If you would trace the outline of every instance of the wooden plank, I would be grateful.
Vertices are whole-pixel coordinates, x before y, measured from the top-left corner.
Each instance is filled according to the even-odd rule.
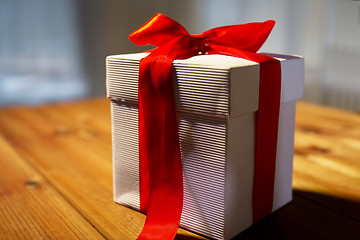
[[[3,239],[98,239],[104,239],[54,188],[39,174],[15,152],[13,148],[0,136],[0,238]]]
[[[145,220],[145,215],[113,202],[112,193],[112,168],[111,145],[110,103],[104,99],[32,108],[23,107],[4,109],[0,115],[0,125],[7,140],[14,146],[19,153],[41,172],[68,201],[100,232],[108,239],[135,239],[140,232]],[[178,238],[187,237],[202,238],[179,228]]]
[[[110,109],[108,99],[99,99],[66,104],[59,104],[34,108],[22,107],[0,110],[0,128],[3,134],[20,155],[34,166],[92,225],[108,239],[134,239],[139,233],[145,218],[143,214],[114,203],[112,199],[112,190]],[[359,163],[358,158],[359,118],[357,114],[300,103],[298,105],[295,146],[294,175],[295,200],[290,209],[286,207],[281,210],[281,217],[276,213],[260,223],[265,225],[250,234],[241,235],[242,239],[251,239],[263,236],[261,230],[265,233],[274,227],[281,239],[281,231],[291,222],[290,230],[304,237],[317,238],[316,221],[325,221],[321,228],[332,227],[330,232],[335,236],[341,232],[341,228],[352,234],[357,223],[356,209],[359,205]],[[201,238],[180,229],[176,239],[196,239]],[[331,219],[337,224],[333,225],[325,219]],[[339,223],[343,221],[348,224],[349,228]],[[305,233],[296,230],[296,226],[301,228]],[[346,206],[353,206],[353,212]],[[281,228],[284,222],[286,226]],[[320,234],[320,238],[326,235]]]
[[[295,144],[294,170],[293,185],[294,189],[306,192],[320,193],[326,196],[332,196],[336,199],[343,199],[349,201],[325,201],[316,195],[306,194],[306,198],[336,211],[340,211],[352,218],[359,219],[360,217],[359,205],[360,201],[360,114],[337,109],[306,103],[307,102],[299,102],[297,112],[296,121]],[[356,207],[352,210],[349,206]]]

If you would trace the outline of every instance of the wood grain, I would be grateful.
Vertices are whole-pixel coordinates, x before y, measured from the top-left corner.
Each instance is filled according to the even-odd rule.
[[[14,151],[14,149],[0,136],[0,210],[0,239],[72,239],[76,238],[91,239],[104,239],[65,199],[39,174]]]
[[[332,108],[302,102],[298,102],[298,106],[296,120],[294,168],[293,185],[294,189],[299,190],[324,194],[322,195],[332,196],[336,199],[345,199],[356,203],[360,203],[360,116],[359,114]],[[343,204],[337,204],[335,210],[341,210],[345,214],[356,219],[360,219],[360,207],[350,210],[347,203]],[[329,206],[328,201],[324,201],[320,198],[311,198],[312,201],[316,201],[323,206]]]
[[[13,171],[21,173],[0,175],[0,198],[5,200],[0,203],[0,231],[11,232],[8,238],[13,239],[21,235],[11,235],[19,227],[35,238],[40,230],[46,232],[48,238],[56,238],[58,233],[63,228],[67,235],[67,230],[92,235],[91,228],[95,237],[102,235],[105,239],[135,239],[140,232],[145,219],[144,215],[138,212],[114,203],[112,193],[112,172],[110,106],[109,100],[103,98],[33,107],[19,106],[0,110],[0,132],[4,139],[0,143],[0,152],[9,157],[1,158],[0,174]],[[358,236],[360,196],[360,115],[353,113],[300,102],[297,107],[295,142],[294,173],[293,181],[295,200],[288,205],[243,233],[238,239],[265,239],[272,237],[279,239],[334,239],[344,231],[343,236],[349,239]],[[10,199],[13,194],[18,200],[23,197],[31,202],[41,201],[41,205],[59,215],[66,214],[66,219],[60,218],[52,226],[40,224],[40,217],[33,208],[23,209],[17,206],[17,201]],[[200,239],[201,237],[181,229],[175,239]],[[14,178],[19,181],[14,188],[15,194],[8,189]],[[34,221],[36,227],[28,227],[27,221]],[[29,177],[20,178],[25,170]],[[61,210],[56,207],[63,205],[68,206]],[[13,163],[9,158],[20,159]],[[33,188],[34,194],[27,193]]]
[[[3,134],[12,145],[16,146],[16,150],[44,175],[65,198],[100,232],[108,239],[135,239],[140,232],[146,217],[138,212],[114,203],[112,196],[112,168],[111,145],[110,102],[105,99],[32,108],[22,107],[3,110],[0,119]],[[184,236],[191,236],[196,237],[196,235],[180,229],[178,233]]]

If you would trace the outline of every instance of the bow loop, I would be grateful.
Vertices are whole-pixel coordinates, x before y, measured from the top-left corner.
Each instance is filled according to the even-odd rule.
[[[246,51],[251,52],[257,52],[264,43],[268,37],[271,31],[275,24],[276,21],[270,20],[263,22],[257,22],[238,25],[227,26],[215,28],[206,31],[202,34],[208,43],[209,42],[218,45],[235,48]]]
[[[159,47],[165,44],[173,39],[182,35],[189,35],[188,31],[184,27],[174,20],[160,13],[158,13],[141,27],[129,35],[129,39],[134,43],[138,45],[145,45],[150,44]]]

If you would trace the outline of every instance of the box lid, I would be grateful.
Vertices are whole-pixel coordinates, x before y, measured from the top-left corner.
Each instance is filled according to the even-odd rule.
[[[174,70],[174,88],[177,107],[178,111],[189,111],[201,114],[207,114],[219,116],[234,117],[247,113],[257,111],[258,107],[259,75],[259,64],[244,59],[222,55],[199,55],[183,60],[176,60],[173,62]],[[138,78],[139,62],[141,58],[145,57],[149,53],[136,53],[132,54],[113,55],[106,58],[106,64],[107,96],[111,99],[134,104],[137,104]],[[277,58],[281,61],[282,71],[282,78],[281,101],[282,103],[298,99],[302,97],[304,88],[304,58],[296,56],[262,53]]]

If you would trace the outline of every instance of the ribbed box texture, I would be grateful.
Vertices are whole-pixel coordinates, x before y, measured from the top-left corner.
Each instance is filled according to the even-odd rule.
[[[180,224],[184,228],[214,239],[231,239],[252,224],[252,195],[255,149],[255,142],[258,89],[258,80],[259,68],[257,64],[245,60],[224,56],[208,56],[174,61],[174,72],[175,93],[179,119],[179,127],[183,167],[184,187],[183,209]],[[107,85],[108,95],[111,99],[113,148],[114,192],[114,200],[123,205],[139,210],[140,206],[139,185],[137,84],[139,60],[144,54],[115,55],[107,58]],[[280,112],[273,206],[273,211],[292,200],[292,165],[296,98],[302,95],[303,77],[303,58],[282,56],[282,102],[280,106]]]

